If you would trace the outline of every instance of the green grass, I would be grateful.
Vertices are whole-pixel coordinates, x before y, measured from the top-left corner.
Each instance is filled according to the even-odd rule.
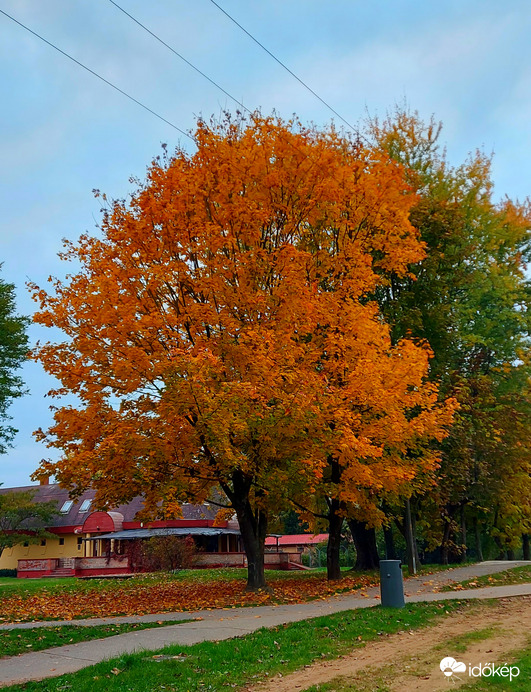
[[[531,565],[525,565],[489,575],[485,575],[480,577],[470,579],[456,584],[452,584],[444,587],[441,591],[452,591],[456,590],[456,586],[467,588],[479,588],[491,586],[511,585],[516,584],[531,583]]]
[[[54,647],[124,634],[128,632],[182,623],[190,620],[174,620],[162,622],[130,623],[90,626],[79,626],[71,625],[51,627],[44,627],[24,629],[0,630],[0,657],[12,656],[33,651],[38,651]]]
[[[529,692],[531,689],[531,646],[525,649],[514,653],[507,659],[501,662],[502,664],[508,661],[508,665],[518,667],[520,671],[519,677],[513,677],[512,682],[507,678],[496,677],[492,678],[482,678],[472,683],[467,684],[459,688],[464,692],[489,692],[492,690],[498,690],[501,692]]]
[[[497,627],[488,627],[481,629],[465,633],[453,638],[447,639],[443,642],[435,647],[434,650],[451,651],[454,653],[464,653],[472,643],[486,640],[494,635],[497,631]]]
[[[317,684],[308,688],[303,692],[392,692],[385,682],[382,676],[378,673],[371,672],[369,679],[361,675],[354,679],[342,676],[336,678],[330,682]]]
[[[12,595],[27,594],[33,594],[45,589],[49,591],[66,590],[73,587],[78,580],[74,578],[66,577],[67,578],[32,579],[0,578],[0,597],[7,597]]]
[[[259,681],[280,673],[284,675],[316,660],[336,658],[367,642],[398,631],[414,629],[431,624],[436,620],[466,606],[463,601],[445,603],[411,604],[399,610],[378,607],[344,612],[269,629],[262,629],[250,635],[221,642],[206,642],[192,646],[170,646],[161,651],[165,658],[158,658],[155,652],[126,655],[59,678],[5,688],[7,690],[39,690],[43,691],[88,690],[92,692],[156,692],[160,691],[193,692],[228,689]]]

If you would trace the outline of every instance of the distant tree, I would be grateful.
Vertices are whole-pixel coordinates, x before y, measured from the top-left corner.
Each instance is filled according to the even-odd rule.
[[[298,514],[293,510],[287,510],[289,511],[282,512],[279,517],[280,529],[283,533],[289,535],[302,534],[309,531],[309,526],[307,522],[301,520]]]
[[[23,543],[38,543],[44,538],[55,538],[56,536],[48,531],[47,527],[58,510],[54,502],[34,502],[35,490],[27,490],[25,491],[11,491],[0,494],[0,558],[4,549]]]
[[[28,351],[28,338],[25,330],[30,322],[29,318],[15,315],[15,288],[13,284],[7,283],[0,279],[0,453],[5,453],[17,430],[7,423],[10,419],[7,411],[13,399],[21,396],[24,392],[24,383],[16,372],[25,359]]]
[[[531,286],[526,270],[531,256],[530,233],[531,205],[505,199],[500,202],[493,201],[490,158],[477,151],[460,166],[452,168],[438,142],[441,126],[434,121],[424,123],[414,114],[399,110],[384,123],[373,123],[373,133],[378,144],[407,170],[408,179],[419,198],[409,217],[426,247],[426,256],[405,276],[392,275],[388,284],[377,287],[377,296],[381,311],[390,325],[393,342],[407,336],[428,342],[433,352],[429,377],[438,384],[441,397],[454,396],[460,405],[450,434],[441,445],[441,463],[429,494],[422,488],[412,488],[411,513],[431,548],[440,547],[442,561],[466,555],[467,523],[473,531],[476,554],[481,557],[481,533],[490,530],[502,553],[517,546],[531,526],[531,436],[530,376]],[[407,510],[401,501],[395,504],[395,521],[407,539]]]

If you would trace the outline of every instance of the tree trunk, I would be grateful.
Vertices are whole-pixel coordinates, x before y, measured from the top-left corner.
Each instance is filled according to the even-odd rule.
[[[247,560],[247,565],[248,573],[246,591],[253,591],[266,587],[264,557],[267,522],[265,515],[260,511],[253,514],[248,502],[243,512],[236,511]]]
[[[417,534],[416,527],[416,510],[414,506],[411,509],[411,516],[412,536],[413,538],[412,543],[414,551],[416,572],[419,568],[421,566],[421,562],[418,550]]]
[[[484,558],[482,550],[481,535],[481,528],[477,517],[475,517],[474,520],[475,545],[476,553],[476,557],[479,562],[483,562]]]
[[[341,531],[343,523],[343,517],[338,514],[340,507],[340,501],[336,499],[331,499],[329,505],[329,535],[327,547],[327,580],[339,580],[341,576],[340,567],[340,551]]]
[[[496,536],[494,540],[499,551],[498,555],[495,559],[501,561],[506,560],[506,552],[504,547],[500,539]]]
[[[397,556],[394,538],[393,530],[391,525],[386,526],[384,525],[383,529],[386,555],[386,559],[391,560],[398,559]]]
[[[416,556],[416,549],[412,522],[411,507],[410,500],[407,498],[405,506],[404,523],[405,535],[407,550],[407,555],[408,571],[411,576],[417,573]]]
[[[449,520],[444,524],[443,536],[441,546],[441,562],[444,566],[449,564],[449,541],[451,533],[451,524]]]
[[[460,558],[460,562],[465,562],[467,555],[467,533],[466,528],[465,509],[464,504],[461,508],[461,540],[463,548]]]
[[[379,563],[379,557],[376,542],[376,533],[374,528],[367,528],[366,523],[353,519],[349,519],[348,523],[353,539],[356,551],[356,561],[354,566],[354,570],[371,570],[378,569]]]
[[[232,477],[233,485],[233,490],[227,487],[223,487],[236,512],[247,561],[248,576],[246,590],[253,591],[266,587],[264,557],[267,528],[267,517],[262,510],[252,508],[249,499],[251,480],[240,472],[235,472]]]
[[[523,558],[523,560],[531,560],[530,543],[530,534],[527,533],[522,535]]]
[[[343,516],[340,516],[339,511],[343,508],[341,502],[338,497],[332,497],[327,500],[328,507],[329,537],[327,547],[327,580],[335,580],[339,579],[341,575],[340,566],[340,551],[341,531],[343,523]],[[331,455],[327,458],[330,472],[330,482],[337,487],[337,492],[339,492],[339,484],[341,480],[342,469],[337,459]]]

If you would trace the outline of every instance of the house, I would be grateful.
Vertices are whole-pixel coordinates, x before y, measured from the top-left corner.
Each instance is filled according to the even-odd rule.
[[[320,533],[322,534],[306,534],[280,535],[270,536],[266,538],[266,550],[274,550],[292,554],[297,554],[307,553],[310,549],[315,547],[328,541],[328,534]]]
[[[96,491],[88,489],[76,501],[70,498],[67,490],[56,484],[44,483],[40,485],[14,488],[0,488],[0,493],[35,490],[34,502],[54,502],[58,510],[52,526],[46,527],[55,537],[41,540],[39,544],[24,543],[5,549],[0,557],[0,569],[16,569],[18,578],[33,578],[47,576],[111,576],[142,571],[137,548],[140,542],[151,537],[173,535],[181,537],[192,536],[199,550],[197,567],[246,567],[247,565],[238,523],[234,520],[217,520],[218,508],[207,503],[202,505],[182,504],[182,518],[169,520],[140,521],[135,517],[143,507],[143,499],[139,495],[130,502],[107,511],[98,510],[93,505]],[[272,549],[265,556],[266,568],[293,569],[301,565],[300,555]]]
[[[200,551],[199,560],[205,566],[244,566],[244,557],[238,523],[233,521],[216,521],[217,508],[209,505],[183,504],[181,519],[142,522],[134,518],[143,507],[142,497],[135,497],[131,502],[119,506],[110,511],[98,511],[93,507],[95,490],[86,490],[76,501],[70,498],[67,490],[56,484],[43,484],[14,488],[0,488],[0,493],[35,490],[34,502],[53,502],[58,509],[52,525],[45,528],[57,537],[42,539],[39,544],[25,543],[5,549],[0,557],[0,569],[17,569],[17,576],[23,578],[47,576],[95,576],[130,573],[138,568],[133,564],[131,548],[136,541],[160,535],[192,536]]]

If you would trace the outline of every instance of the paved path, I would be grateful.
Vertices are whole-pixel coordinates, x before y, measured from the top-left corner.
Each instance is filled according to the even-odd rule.
[[[372,587],[361,593],[336,596],[323,601],[316,601],[300,604],[256,607],[184,613],[169,613],[143,616],[96,619],[81,621],[66,621],[68,625],[90,625],[108,623],[191,619],[185,623],[124,634],[100,640],[94,640],[4,659],[0,659],[0,687],[74,672],[104,660],[143,650],[154,651],[171,644],[189,645],[208,640],[221,640],[244,635],[263,627],[269,627],[342,611],[376,605],[379,597],[379,587]],[[454,592],[434,593],[433,589],[444,584],[502,571],[508,568],[531,563],[519,562],[487,562],[437,573],[425,577],[405,580],[406,602],[435,601],[455,599],[481,599],[531,595],[531,584],[524,584],[465,590]],[[10,628],[35,627],[37,623],[24,623]],[[38,625],[51,626],[50,621]]]

